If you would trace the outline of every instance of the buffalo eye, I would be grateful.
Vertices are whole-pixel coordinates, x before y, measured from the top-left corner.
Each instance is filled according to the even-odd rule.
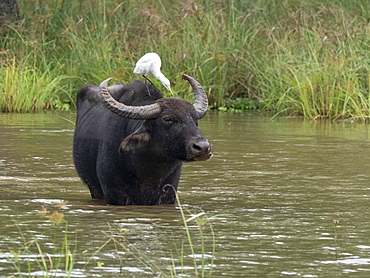
[[[170,116],[165,116],[161,119],[166,123],[168,123],[172,122],[172,120]]]

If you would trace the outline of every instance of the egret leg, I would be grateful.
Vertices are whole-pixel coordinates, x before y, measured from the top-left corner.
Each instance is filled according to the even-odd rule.
[[[152,80],[150,80],[144,75],[142,75],[151,85],[155,87],[153,83],[150,81]],[[149,84],[146,84],[148,95],[151,96],[150,91],[148,85]]]
[[[148,96],[151,96],[151,93],[150,92],[148,83],[144,83],[146,84],[146,88],[147,90]]]
[[[150,79],[149,79],[144,75],[142,75],[149,83],[155,87],[155,86]]]

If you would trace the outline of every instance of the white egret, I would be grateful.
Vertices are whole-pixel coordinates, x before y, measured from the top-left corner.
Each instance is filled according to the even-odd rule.
[[[157,80],[161,81],[161,82],[166,89],[170,91],[173,96],[173,93],[170,87],[170,81],[162,74],[160,70],[161,66],[161,61],[160,57],[157,53],[151,52],[147,53],[139,59],[133,72],[138,74],[142,74],[144,78],[145,78],[150,81],[147,77],[151,75],[153,75]]]

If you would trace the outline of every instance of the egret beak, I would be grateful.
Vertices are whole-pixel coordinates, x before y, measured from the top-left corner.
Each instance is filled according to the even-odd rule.
[[[166,87],[166,89],[170,92],[173,97],[174,95],[173,91],[172,91],[170,86]]]

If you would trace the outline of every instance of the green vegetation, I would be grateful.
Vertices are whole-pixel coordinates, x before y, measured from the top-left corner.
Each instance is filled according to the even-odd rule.
[[[211,105],[222,110],[241,110],[258,109],[271,111],[279,115],[300,115],[310,118],[324,117],[331,118],[345,117],[366,118],[370,116],[370,65],[368,60],[370,47],[370,12],[367,6],[367,1],[327,0],[299,1],[295,0],[219,1],[194,0],[184,1],[179,4],[167,0],[149,1],[92,0],[88,1],[18,0],[22,21],[2,27],[0,31],[0,110],[22,112],[53,108],[66,109],[73,107],[76,93],[79,87],[86,83],[98,84],[108,77],[124,83],[138,77],[132,73],[135,63],[145,52],[154,51],[161,55],[163,73],[171,80],[173,89],[180,97],[191,98],[190,86],[181,80],[181,74],[186,73],[195,77],[205,88],[208,93]],[[161,89],[161,84],[155,83]]]
[[[82,271],[89,275],[89,272],[98,269],[100,273],[109,272],[113,266],[119,266],[120,274],[127,261],[134,260],[140,268],[144,269],[157,277],[202,277],[212,277],[216,248],[214,231],[210,221],[217,216],[209,218],[203,211],[194,213],[185,210],[181,204],[177,194],[176,195],[184,232],[177,233],[174,239],[174,248],[164,255],[173,258],[166,263],[159,261],[147,251],[151,248],[140,246],[140,242],[134,242],[130,240],[131,230],[107,224],[106,230],[102,230],[101,236],[103,243],[99,246],[92,246],[94,250],[79,250],[78,245],[78,235],[73,231],[69,231],[69,226],[64,214],[60,209],[66,206],[67,202],[56,204],[57,208],[50,212],[44,206],[38,214],[42,218],[47,218],[49,224],[42,223],[44,233],[35,235],[35,232],[30,231],[26,232],[21,229],[22,225],[15,223],[22,241],[7,252],[1,251],[0,258],[6,258],[14,268],[8,269],[9,277],[17,277],[10,274],[15,274],[19,277],[54,277],[58,276],[71,277]],[[108,261],[104,261],[103,257],[108,251],[110,255]]]
[[[177,193],[176,196],[176,200],[179,206],[180,211],[185,230],[186,231],[187,241],[193,262],[194,270],[194,277],[212,277],[212,268],[214,263],[215,251],[216,247],[214,231],[211,224],[210,225],[210,220],[203,211],[199,213],[193,215],[189,218],[186,217],[184,210],[181,204]],[[196,226],[199,231],[200,246],[200,250],[196,250],[196,245],[192,242],[194,241],[188,222],[192,221],[196,221]],[[207,226],[210,229],[212,237],[212,249],[210,253],[208,251],[208,256],[210,256],[210,262],[207,262],[206,255],[207,255],[206,248],[206,237],[204,233]],[[180,265],[181,274],[186,274],[184,260],[185,256],[186,257],[184,249],[185,244],[183,242],[181,246],[181,252],[177,255],[180,259],[181,264]],[[174,263],[171,272],[171,277],[178,277],[179,273],[178,274],[176,270],[177,268]],[[202,264],[198,265],[197,256],[199,253],[201,256],[201,263]],[[207,268],[207,263],[210,265]]]

